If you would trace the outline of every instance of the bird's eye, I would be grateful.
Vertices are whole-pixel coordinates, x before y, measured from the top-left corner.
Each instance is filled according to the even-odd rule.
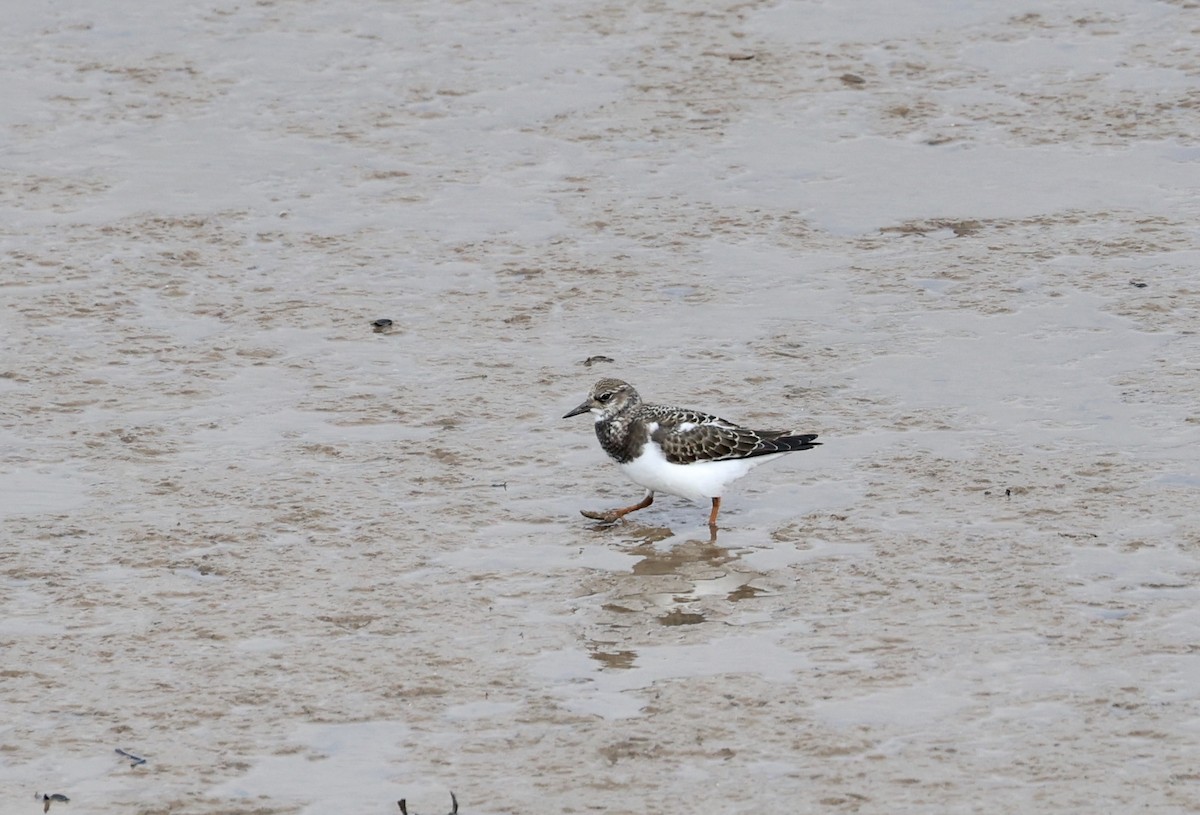
[[[597,400],[601,403],[605,403],[609,402],[613,395],[613,392],[605,392],[597,396]]]

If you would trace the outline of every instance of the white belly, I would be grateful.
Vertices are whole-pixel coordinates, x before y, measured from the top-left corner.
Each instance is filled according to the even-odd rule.
[[[784,454],[760,456],[755,458],[693,463],[685,465],[673,464],[667,461],[657,444],[650,442],[645,445],[641,456],[631,462],[619,465],[623,471],[631,480],[649,490],[666,493],[701,503],[722,495],[728,484],[744,475],[755,466]]]

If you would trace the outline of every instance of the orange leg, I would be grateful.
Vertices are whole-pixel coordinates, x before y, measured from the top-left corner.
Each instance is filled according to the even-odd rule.
[[[629,513],[649,507],[653,502],[654,492],[648,491],[643,500],[637,504],[627,507],[600,512],[584,510],[581,510],[581,514],[588,518],[608,523],[612,523],[620,519]]]
[[[712,509],[709,518],[709,527],[715,529],[716,525],[716,520],[720,509],[721,497],[712,497]]]

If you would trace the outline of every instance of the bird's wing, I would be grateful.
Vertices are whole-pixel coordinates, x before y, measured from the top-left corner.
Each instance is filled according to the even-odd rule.
[[[652,406],[646,406],[647,419],[657,424],[650,439],[659,445],[668,461],[675,464],[689,464],[697,461],[739,459],[775,452],[783,452],[792,448],[775,444],[774,440],[784,435],[784,431],[753,431],[713,415],[690,410]]]

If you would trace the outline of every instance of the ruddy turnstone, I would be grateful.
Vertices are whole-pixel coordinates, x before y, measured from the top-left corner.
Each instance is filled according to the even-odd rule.
[[[757,465],[777,458],[786,453],[818,447],[817,434],[792,434],[788,431],[750,430],[713,415],[689,409],[643,403],[637,391],[625,381],[605,377],[592,387],[586,400],[565,415],[563,419],[589,412],[595,415],[595,431],[602,447],[630,479],[647,490],[644,500],[632,506],[602,512],[580,511],[586,517],[610,523],[652,504],[655,492],[663,492],[699,502],[711,498],[710,527],[715,527],[724,488]]]

